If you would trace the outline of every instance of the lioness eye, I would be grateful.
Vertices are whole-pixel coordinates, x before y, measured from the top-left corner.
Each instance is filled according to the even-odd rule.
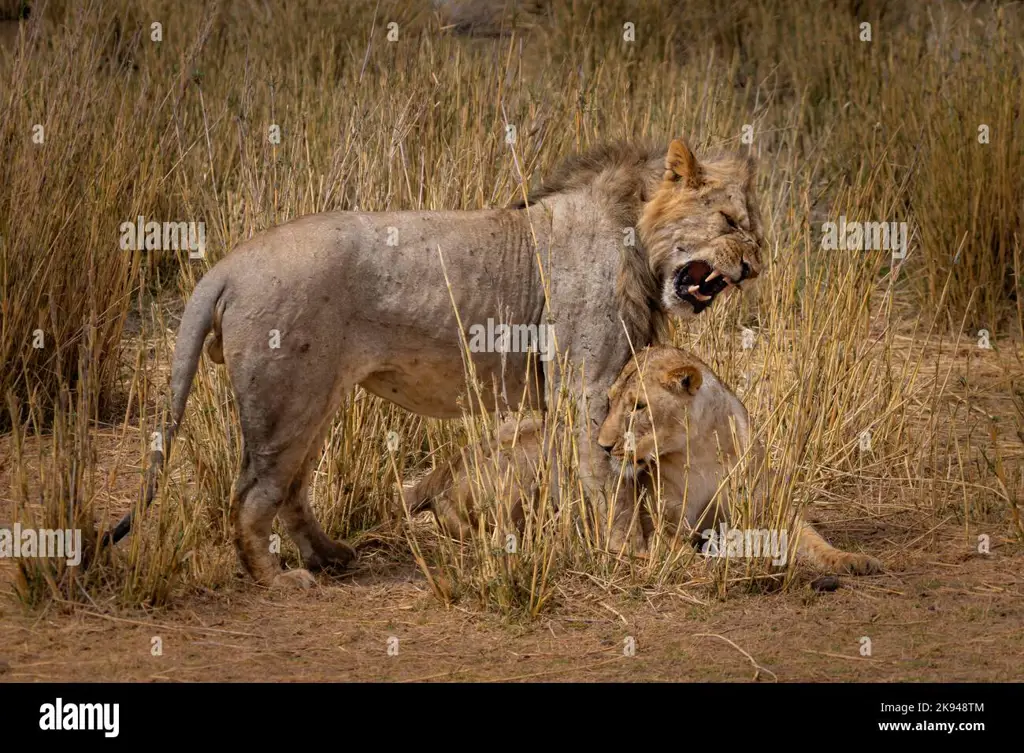
[[[636,410],[645,410],[647,407],[646,403],[642,402],[638,402],[636,405]]]

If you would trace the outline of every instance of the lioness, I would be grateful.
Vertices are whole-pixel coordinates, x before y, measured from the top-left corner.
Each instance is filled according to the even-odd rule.
[[[675,139],[665,151],[620,144],[598,148],[566,160],[546,185],[514,207],[471,211],[332,212],[306,216],[265,231],[238,246],[201,278],[181,318],[172,366],[170,419],[160,447],[151,455],[145,502],[153,498],[158,472],[180,424],[206,336],[213,333],[206,352],[213,361],[225,364],[237,401],[243,439],[242,463],[231,493],[235,543],[243,565],[259,583],[306,586],[314,582],[308,570],[347,564],[356,554],[348,544],[331,541],[312,516],[307,495],[309,467],[317,459],[332,418],[345,396],[358,385],[413,412],[434,417],[459,417],[467,387],[463,351],[465,328],[492,320],[519,325],[552,327],[559,354],[584,367],[585,380],[565,385],[579,399],[581,470],[587,494],[596,504],[599,520],[610,475],[609,460],[592,439],[605,416],[605,394],[632,350],[651,342],[669,313],[688,318],[705,310],[722,290],[756,277],[761,269],[762,226],[754,194],[751,161],[732,154],[700,162],[683,142]],[[525,403],[542,409],[561,385],[560,358],[547,360],[527,378],[529,353],[487,352],[471,354],[488,410]],[[268,546],[273,518],[279,514],[307,569],[284,573]],[[112,533],[115,541],[130,530],[130,515]]]
[[[712,501],[725,478],[748,450],[756,484],[753,493],[755,506],[763,505],[768,482],[764,472],[765,449],[752,435],[748,412],[737,396],[698,357],[677,348],[654,346],[645,349],[626,365],[609,392],[609,410],[599,432],[598,442],[613,459],[613,465],[641,478],[654,498],[656,478],[660,479],[664,526],[670,536],[682,525],[689,535],[707,537],[707,533],[733,517],[723,494]],[[794,523],[798,558],[825,570],[867,575],[881,570],[881,563],[872,556],[839,550],[829,544],[801,515]]]
[[[739,398],[720,381],[709,367],[693,355],[675,348],[659,346],[645,349],[627,363],[609,392],[609,411],[597,439],[622,470],[643,480],[650,501],[656,498],[656,478],[660,477],[664,532],[672,537],[680,526],[695,536],[730,519],[729,507],[713,500],[722,482],[749,446],[755,463],[763,461],[764,452],[759,442],[752,442],[748,413]],[[512,494],[512,522],[520,527],[536,493],[536,464],[541,451],[542,422],[529,418],[520,424],[506,423],[499,430],[497,457],[483,461],[491,466],[485,469],[476,468],[477,453],[468,453],[441,464],[418,484],[405,492],[405,503],[413,513],[431,507],[441,528],[455,538],[464,539],[479,526],[476,495],[493,496],[497,486],[503,486],[501,493]],[[878,560],[867,555],[842,551],[833,547],[800,516],[796,519],[797,558],[827,571],[867,574],[882,570]],[[650,512],[638,518],[648,536],[654,533]],[[619,512],[627,521],[634,511],[625,505]],[[757,488],[764,489],[767,483],[762,479]]]

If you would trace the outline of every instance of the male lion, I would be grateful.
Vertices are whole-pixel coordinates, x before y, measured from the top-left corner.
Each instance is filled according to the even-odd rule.
[[[730,510],[721,495],[712,502],[726,477],[750,447],[753,462],[763,464],[764,448],[752,439],[748,413],[739,398],[723,384],[706,364],[687,352],[672,347],[656,346],[643,350],[626,365],[609,392],[609,411],[597,439],[627,475],[641,478],[649,501],[657,499],[656,478],[660,478],[661,520],[667,535],[675,536],[681,527],[696,539],[698,533],[730,519]],[[521,530],[530,507],[537,504],[537,462],[542,452],[542,421],[531,418],[519,423],[507,422],[500,427],[495,451],[469,452],[440,465],[415,486],[405,492],[405,503],[412,513],[431,508],[441,528],[454,538],[465,539],[479,528],[482,499],[509,495],[512,524]],[[836,549],[799,515],[795,522],[798,559],[826,571],[865,574],[881,571],[880,561],[870,556]],[[649,538],[655,531],[650,511],[637,518]],[[760,480],[754,495],[761,504],[766,480]],[[626,509],[621,511],[627,521],[634,511]]]
[[[170,418],[163,444],[167,450],[180,423],[206,335],[213,332],[207,355],[226,366],[237,401],[243,439],[242,464],[231,493],[235,543],[243,565],[260,583],[307,586],[314,582],[308,570],[347,564],[355,555],[350,545],[329,540],[312,515],[307,497],[309,466],[316,460],[331,419],[347,394],[358,385],[415,413],[443,418],[460,416],[468,385],[463,357],[464,328],[489,321],[551,327],[560,352],[586,376],[567,387],[579,403],[581,475],[600,517],[611,465],[591,437],[604,418],[605,393],[632,351],[652,341],[669,313],[688,318],[702,312],[724,288],[757,276],[761,269],[762,226],[753,192],[751,161],[732,155],[699,161],[681,140],[674,140],[666,151],[620,144],[601,147],[568,159],[540,191],[510,208],[470,211],[332,212],[306,216],[265,231],[238,246],[201,278],[182,316],[172,365]],[[527,377],[529,353],[473,353],[475,375],[484,386],[485,410],[526,405],[543,408],[563,380],[555,357]],[[267,544],[273,520],[279,514],[307,569],[283,573]],[[152,453],[146,500],[152,499],[164,452]],[[111,535],[115,542],[131,528],[128,515]]]

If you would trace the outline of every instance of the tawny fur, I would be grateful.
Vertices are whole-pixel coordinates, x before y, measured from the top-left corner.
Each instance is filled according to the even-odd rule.
[[[599,443],[607,448],[618,465],[643,482],[649,500],[659,492],[664,505],[654,517],[648,509],[635,518],[627,496],[618,497],[616,515],[641,529],[646,540],[657,534],[653,527],[655,519],[663,522],[662,534],[672,539],[682,527],[686,539],[730,519],[730,512],[716,492],[750,446],[755,478],[764,462],[763,446],[753,438],[748,413],[739,398],[723,384],[706,364],[687,352],[671,347],[651,347],[642,351],[625,366],[609,392],[609,412],[599,435]],[[412,515],[430,507],[442,531],[462,541],[478,531],[492,528],[493,520],[480,520],[480,499],[504,498],[512,523],[521,530],[526,513],[538,503],[537,466],[542,453],[544,423],[539,419],[529,418],[522,421],[508,421],[500,427],[494,447],[463,448],[404,493],[405,507]],[[881,571],[880,562],[869,555],[842,551],[830,545],[802,516],[796,516],[793,526],[799,560],[826,571],[865,574]],[[759,492],[768,482],[758,477],[755,505],[764,501]],[[643,539],[633,554],[644,554],[648,544]]]
[[[538,467],[543,451],[543,418],[529,417],[520,420],[508,420],[500,426],[492,444],[461,448],[459,452],[439,462],[429,474],[403,493],[404,506],[410,515],[430,508],[439,526],[448,536],[464,541],[476,531],[490,528],[496,523],[494,514],[481,522],[482,501],[495,502],[506,498],[509,524],[521,533],[527,512],[535,503],[539,490]],[[396,508],[393,513],[398,517],[405,515],[405,510]]]
[[[672,347],[649,347],[627,364],[609,392],[609,411],[599,433],[599,443],[609,451],[616,464],[640,478],[647,487],[649,499],[662,499],[661,517],[665,535],[674,537],[681,528],[685,539],[732,520],[725,494],[715,494],[727,476],[745,456],[756,484],[753,493],[755,510],[765,504],[764,490],[768,488],[764,447],[753,436],[747,411],[735,393],[725,386],[708,366],[691,354]],[[796,516],[792,530],[798,538],[797,558],[826,571],[865,574],[881,571],[880,561],[868,555],[842,551],[830,545],[802,516]]]

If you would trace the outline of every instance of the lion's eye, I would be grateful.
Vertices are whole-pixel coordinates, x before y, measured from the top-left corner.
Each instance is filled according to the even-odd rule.
[[[646,403],[642,402],[638,402],[635,407],[635,410],[641,411],[646,409],[647,407]]]

